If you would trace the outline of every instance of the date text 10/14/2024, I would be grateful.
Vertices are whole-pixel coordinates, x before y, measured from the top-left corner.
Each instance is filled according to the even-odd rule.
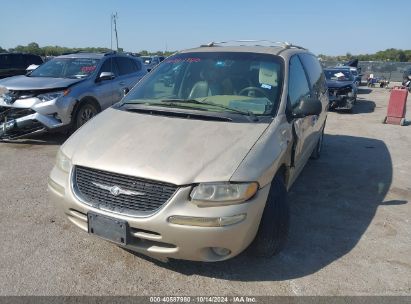
[[[155,297],[150,297],[150,303],[259,303],[255,297],[241,296],[233,296],[229,297],[223,296],[193,296],[195,297],[187,296],[161,296],[157,297],[153,296]]]

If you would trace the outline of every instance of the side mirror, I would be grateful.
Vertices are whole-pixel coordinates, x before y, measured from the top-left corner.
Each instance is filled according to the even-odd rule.
[[[312,115],[317,115],[321,114],[322,110],[322,103],[317,99],[302,99],[298,105],[292,110],[292,114],[294,118],[301,118]]]
[[[111,72],[102,72],[98,78],[98,81],[111,80],[115,78],[115,75]]]

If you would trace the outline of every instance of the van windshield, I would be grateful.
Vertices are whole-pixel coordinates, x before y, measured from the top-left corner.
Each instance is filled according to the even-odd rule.
[[[189,107],[201,110],[220,112],[233,111],[249,113],[257,115],[274,115],[279,102],[283,80],[283,61],[280,57],[268,54],[241,52],[203,52],[179,54],[167,58],[145,78],[136,85],[133,90],[129,92],[122,102],[128,104],[143,104],[151,106],[159,106],[169,101],[167,108],[187,107],[189,102]]]
[[[30,77],[42,77],[65,78],[82,78],[86,77],[95,71],[99,61],[99,59],[89,58],[55,58],[45,63],[39,67],[30,74]]]

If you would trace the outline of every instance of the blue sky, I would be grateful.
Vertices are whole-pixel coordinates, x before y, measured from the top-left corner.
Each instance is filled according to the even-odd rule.
[[[208,42],[241,39],[264,39],[276,41],[287,41],[307,47],[313,52],[333,55],[349,53],[353,54],[373,52],[389,48],[411,49],[410,10],[409,0],[384,1],[380,0],[301,1],[237,0],[204,0],[200,1],[188,0],[123,1],[119,0],[68,0],[64,1],[36,0],[10,0],[1,2],[0,35],[0,46],[6,49],[36,41],[40,46],[53,45],[72,47],[84,47],[89,46],[110,47],[110,16],[112,12],[118,12],[119,46],[128,51],[139,51],[145,49],[150,51],[163,50],[176,50],[193,47]]]

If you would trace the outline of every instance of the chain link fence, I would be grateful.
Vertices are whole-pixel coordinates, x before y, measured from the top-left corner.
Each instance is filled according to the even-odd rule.
[[[363,75],[363,82],[367,79],[370,74],[374,74],[374,77],[384,78],[389,81],[398,82],[402,82],[403,78],[403,74],[405,70],[411,68],[411,62],[395,62],[373,61],[359,61],[358,67],[360,67]],[[333,67],[344,62],[332,61],[321,61],[323,67]]]

